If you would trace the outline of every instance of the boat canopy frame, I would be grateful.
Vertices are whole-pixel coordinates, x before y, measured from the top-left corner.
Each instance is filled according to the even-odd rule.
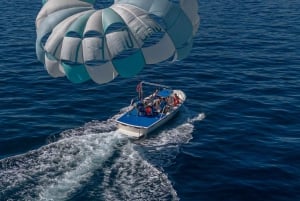
[[[141,80],[140,84],[144,84],[154,86],[168,89],[173,89],[169,86],[160,84],[150,82],[142,81]]]

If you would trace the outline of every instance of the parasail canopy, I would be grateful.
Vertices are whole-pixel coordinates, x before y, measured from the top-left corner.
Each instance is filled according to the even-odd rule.
[[[43,0],[43,5],[36,19],[36,29],[37,33],[36,48],[37,59],[42,62],[50,75],[54,77],[60,77],[65,76],[71,81],[75,83],[79,83],[87,81],[91,79],[95,82],[101,84],[111,81],[119,75],[125,77],[130,77],[136,75],[147,64],[153,64],[170,59],[175,60],[180,60],[187,57],[192,47],[193,37],[196,33],[199,27],[198,4],[197,0],[116,0],[110,7],[98,10],[93,7],[97,0]]]

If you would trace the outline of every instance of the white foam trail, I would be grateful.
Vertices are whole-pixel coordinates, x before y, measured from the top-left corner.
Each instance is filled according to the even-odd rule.
[[[102,166],[113,154],[115,145],[122,140],[123,136],[117,135],[114,131],[109,133],[102,133],[101,137],[99,137],[99,134],[90,134],[85,136],[77,137],[70,139],[59,141],[61,147],[65,146],[71,142],[73,147],[78,147],[75,149],[79,149],[75,155],[63,155],[62,158],[63,161],[61,165],[63,166],[67,163],[72,163],[67,169],[67,171],[63,171],[58,177],[53,178],[50,185],[43,188],[39,195],[42,200],[66,200],[71,194],[76,192],[76,190],[80,188],[83,183],[88,182],[89,178],[93,175],[94,171],[102,167]]]
[[[105,170],[104,179],[101,185],[105,193],[104,200],[112,200],[110,201],[119,200],[179,200],[177,196],[176,192],[173,188],[171,183],[166,175],[160,170],[155,167],[143,158],[138,151],[135,150],[135,145],[130,143],[125,146],[120,156],[116,161],[113,166]]]
[[[191,119],[189,119],[190,124],[191,123],[195,123],[194,122],[203,120],[206,116],[205,113],[201,113],[199,114],[195,117]]]
[[[92,122],[88,124],[83,128],[69,130],[62,133],[58,140],[31,152],[21,155],[4,159],[0,161],[0,195],[1,199],[26,200],[36,200],[40,197],[40,200],[65,200],[85,182],[87,181],[95,169],[99,167],[111,156],[114,151],[114,146],[118,145],[125,137],[115,133],[112,129],[115,126],[107,121],[105,122]]]
[[[170,129],[165,129],[141,141],[137,141],[133,143],[125,137],[116,132],[116,128],[113,118],[103,122],[95,121],[88,123],[81,128],[67,130],[57,137],[50,140],[51,143],[36,150],[20,155],[0,160],[0,198],[4,200],[53,200],[58,201],[71,199],[75,196],[79,196],[78,192],[83,193],[83,199],[93,198],[94,200],[95,196],[101,200],[179,200],[176,193],[162,168],[170,165],[177,154],[179,145],[183,143],[187,143],[192,137],[192,133],[194,128],[193,123],[204,118],[205,114],[201,114],[190,120],[179,120],[178,126]],[[81,192],[83,188],[87,188],[86,192]]]

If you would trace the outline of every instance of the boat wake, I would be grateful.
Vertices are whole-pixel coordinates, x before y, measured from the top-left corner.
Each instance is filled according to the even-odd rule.
[[[197,117],[187,120],[183,118],[176,118],[179,123],[177,127],[162,130],[143,140],[132,141],[117,132],[115,123],[112,118],[106,121],[93,121],[86,124],[80,128],[68,130],[57,136],[49,138],[49,144],[38,149],[24,154],[11,157],[0,160],[0,197],[4,200],[53,200],[57,201],[62,200],[137,200],[179,200],[175,190],[162,168],[171,165],[178,152],[178,148],[180,144],[188,142],[192,137],[192,133],[194,128],[193,123],[204,118],[204,114],[199,114]]]

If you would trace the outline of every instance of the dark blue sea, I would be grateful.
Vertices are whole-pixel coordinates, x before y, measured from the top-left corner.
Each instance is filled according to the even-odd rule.
[[[300,75],[300,1],[294,0],[199,1],[200,5],[199,10],[201,21],[200,28],[194,42],[194,47],[189,57],[182,61],[172,63],[168,62],[145,67],[143,71],[133,78],[119,78],[109,83],[100,85],[90,82],[79,84],[72,84],[65,78],[53,78],[49,76],[41,63],[37,61],[35,53],[35,19],[42,5],[41,1],[16,0],[12,1],[1,1],[0,11],[0,201],[27,200],[57,201],[108,200],[141,200],[222,201],[300,201]],[[129,104],[132,97],[136,96],[135,87],[140,80],[156,82],[181,89],[187,94],[187,102],[176,118],[144,139],[132,141],[116,132],[116,126],[113,120],[119,112]]]

